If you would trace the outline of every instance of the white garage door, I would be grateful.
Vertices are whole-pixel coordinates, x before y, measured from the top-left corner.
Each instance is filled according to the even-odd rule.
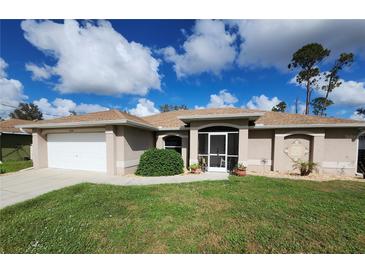
[[[48,134],[47,138],[48,148],[48,166],[52,168],[58,168],[82,170],[101,171],[106,172],[106,152],[105,133],[67,133],[63,134]]]

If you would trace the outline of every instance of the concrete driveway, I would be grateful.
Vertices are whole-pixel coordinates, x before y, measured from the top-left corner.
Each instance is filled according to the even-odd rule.
[[[197,175],[193,174],[159,177],[140,177],[132,175],[120,176],[109,176],[104,173],[95,172],[45,168],[36,170],[32,169],[17,172],[0,176],[0,208],[33,198],[42,194],[65,187],[77,184],[83,182],[102,183],[128,186],[129,185],[142,185],[191,182],[206,180],[224,180],[228,178],[228,173],[206,173]]]

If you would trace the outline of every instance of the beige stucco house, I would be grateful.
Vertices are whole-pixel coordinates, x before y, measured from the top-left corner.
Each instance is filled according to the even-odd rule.
[[[208,171],[228,172],[238,163],[244,163],[249,170],[266,171],[271,170],[286,173],[292,171],[294,162],[298,160],[312,161],[318,163],[318,172],[335,174],[354,175],[358,170],[358,152],[365,148],[363,142],[359,140],[365,131],[365,123],[347,119],[332,118],[234,108],[220,108],[215,109],[183,110],[168,112],[140,118],[117,110],[106,111],[42,121],[33,124],[21,125],[22,128],[31,128],[33,132],[33,159],[35,168],[49,167],[101,171],[113,175],[121,175],[134,172],[138,165],[141,154],[146,150],[154,147],[158,148],[173,149],[180,152],[186,167],[193,163],[204,162],[208,167]]]

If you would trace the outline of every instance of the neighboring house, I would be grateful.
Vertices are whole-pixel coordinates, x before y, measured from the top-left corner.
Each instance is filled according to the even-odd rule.
[[[9,120],[0,121],[0,162],[11,161],[16,161],[30,159],[31,157],[30,153],[30,149],[32,142],[31,130],[27,130],[20,128],[16,128],[17,125],[21,125],[33,123],[35,122],[31,121],[16,119],[7,119]]]
[[[353,120],[254,110],[235,108],[220,108],[218,109],[181,110],[158,114],[141,118],[115,110],[87,114],[43,121],[21,126],[33,129],[33,159],[35,168],[47,167],[102,171],[112,175],[119,175],[134,172],[138,165],[140,156],[146,150],[153,147],[177,150],[181,154],[186,167],[193,163],[206,162],[209,171],[229,171],[238,163],[243,163],[248,166],[248,170],[290,172],[293,168],[293,162],[300,160],[317,162],[319,172],[352,175],[357,172],[359,144],[359,138],[365,131],[365,123]]]

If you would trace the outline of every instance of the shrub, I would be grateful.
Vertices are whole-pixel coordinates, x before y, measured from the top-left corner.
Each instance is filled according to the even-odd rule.
[[[301,161],[297,161],[293,166],[298,169],[299,169],[301,177],[302,176],[306,176],[313,172],[313,171],[317,165],[316,163],[312,162]]]
[[[191,170],[199,169],[200,168],[200,164],[196,163],[192,164],[189,166],[190,171]]]
[[[156,148],[145,151],[140,158],[139,165],[135,175],[148,176],[164,176],[175,175],[183,173],[183,168],[184,166],[182,158],[180,154],[174,150],[158,149],[154,149]]]

